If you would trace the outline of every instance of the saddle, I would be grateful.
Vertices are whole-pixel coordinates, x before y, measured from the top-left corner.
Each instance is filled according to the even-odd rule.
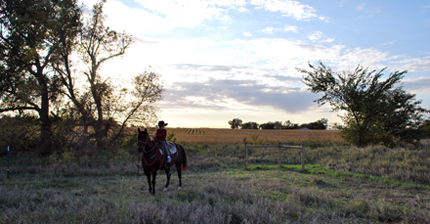
[[[177,149],[175,143],[166,141],[167,149],[168,150],[169,150],[171,155],[175,154],[177,153]],[[160,149],[159,149],[162,155],[163,155],[163,151],[160,146]]]

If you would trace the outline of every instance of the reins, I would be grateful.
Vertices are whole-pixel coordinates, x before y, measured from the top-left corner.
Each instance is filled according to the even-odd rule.
[[[145,155],[145,153],[148,153],[152,151],[153,150],[158,148],[157,145],[156,141],[154,139],[154,147],[148,151],[145,150],[147,143],[148,142],[138,141],[138,143],[143,143],[145,147],[143,147],[142,157],[145,164],[149,166],[153,165],[154,164],[156,160],[157,154],[158,153],[160,160],[160,169],[162,165],[161,155],[160,150],[156,150],[153,162],[152,163],[148,163],[146,160]]]

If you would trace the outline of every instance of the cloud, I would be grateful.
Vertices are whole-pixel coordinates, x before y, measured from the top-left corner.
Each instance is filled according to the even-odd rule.
[[[276,32],[291,32],[298,33],[298,27],[296,26],[286,25],[285,27],[281,28],[266,27],[266,28],[262,30],[263,33],[270,34],[274,34]]]
[[[321,31],[317,31],[313,33],[308,35],[308,39],[314,41],[318,40],[322,38],[323,34]]]
[[[286,16],[295,18],[297,20],[309,20],[313,18],[317,18],[322,20],[326,20],[326,17],[318,16],[315,9],[308,5],[301,4],[300,2],[291,0],[284,1],[280,0],[251,0],[250,4],[263,8],[268,11],[275,12],[279,12]]]
[[[265,33],[268,34],[273,34],[273,32],[274,28],[272,27],[268,27],[262,30],[264,34]]]
[[[175,24],[176,26],[187,27],[193,27],[201,23],[205,20],[210,20],[215,19],[226,20],[225,14],[229,9],[238,6],[243,6],[246,4],[244,0],[224,0],[218,1],[202,0],[175,1],[177,0],[159,0],[155,1],[139,0],[135,0],[143,7],[151,12],[156,12],[153,14],[160,14],[160,17],[164,17],[168,21]],[[230,21],[228,17],[226,21]],[[240,11],[244,9],[239,8]]]
[[[410,72],[430,72],[430,56],[422,58],[410,58],[401,60],[393,61],[394,64],[396,64],[399,70],[406,70]]]
[[[252,34],[248,32],[243,32],[243,35],[246,36],[252,36]]]
[[[223,72],[227,72],[232,70],[232,67],[230,66],[216,65],[204,65],[186,64],[177,64],[175,65],[171,65],[173,66],[177,69],[184,70],[196,70],[210,72],[218,72],[222,71]]]
[[[171,86],[179,86],[182,88],[172,88],[166,89],[164,103],[169,105],[168,108],[191,108],[223,110],[231,109],[238,105],[244,105],[257,107],[261,106],[284,110],[287,113],[299,113],[307,110],[314,105],[313,101],[317,96],[307,91],[303,91],[297,87],[281,87],[283,86],[272,87],[260,84],[254,80],[218,80],[211,78],[206,81],[201,83],[187,82],[175,82]]]
[[[298,33],[298,28],[297,26],[287,25],[286,25],[283,30],[288,32],[290,31],[296,33]]]
[[[241,7],[237,9],[239,10],[237,11],[242,12],[249,12],[249,10],[243,7]]]
[[[420,77],[422,78],[410,79],[405,79],[403,80],[404,84],[404,88],[409,91],[417,93],[426,93],[426,94],[430,93],[430,88],[429,90],[430,82],[430,77]]]

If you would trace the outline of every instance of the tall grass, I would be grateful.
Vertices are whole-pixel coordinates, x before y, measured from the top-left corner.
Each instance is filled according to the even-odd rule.
[[[172,174],[170,191],[162,192],[166,178],[163,171],[157,175],[156,196],[149,195],[146,179],[136,165],[139,155],[134,147],[103,152],[67,152],[46,157],[38,157],[27,153],[21,154],[22,158],[16,158],[11,169],[12,175],[10,179],[5,179],[4,157],[1,158],[0,189],[0,223],[210,223],[368,223],[389,222],[412,223],[430,223],[430,198],[428,194],[430,179],[428,173],[430,169],[429,151],[426,147],[410,150],[405,148],[391,149],[380,147],[356,148],[337,143],[302,142],[284,142],[284,144],[306,144],[306,157],[309,173],[295,172],[293,167],[300,163],[299,150],[287,150],[282,153],[282,168],[277,167],[278,149],[254,149],[249,151],[249,162],[253,168],[250,172],[243,170],[245,148],[243,143],[186,143],[182,144],[187,152],[190,170],[183,175],[183,191],[175,189],[178,182],[176,174]]]

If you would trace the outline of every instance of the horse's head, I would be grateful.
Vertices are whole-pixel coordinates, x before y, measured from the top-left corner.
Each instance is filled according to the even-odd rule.
[[[149,134],[148,133],[146,128],[144,131],[141,131],[138,127],[138,151],[141,152],[142,152],[150,140]]]

